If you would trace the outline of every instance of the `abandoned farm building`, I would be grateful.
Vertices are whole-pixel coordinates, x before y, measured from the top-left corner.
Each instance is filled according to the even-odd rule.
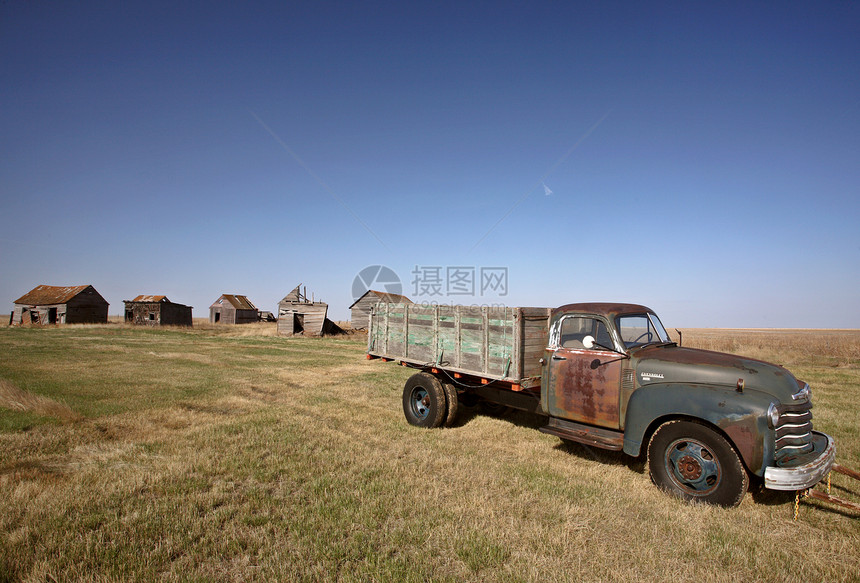
[[[40,285],[14,301],[11,324],[16,325],[31,324],[107,323],[109,303],[90,285],[72,286],[56,286]]]
[[[125,310],[125,322],[140,325],[149,325],[153,326],[164,325],[192,326],[192,307],[172,302],[164,295],[140,295],[132,300],[124,300]]]
[[[276,320],[274,314],[270,311],[263,311],[258,311],[259,320],[263,322],[275,322]]]
[[[239,324],[243,324],[257,322],[259,318],[256,306],[244,295],[222,294],[210,307],[210,323]]]
[[[370,313],[371,308],[378,303],[413,304],[413,303],[408,297],[397,294],[381,292],[373,290],[368,290],[349,307],[351,311],[351,324],[352,328],[358,330],[367,329],[369,321]]]
[[[327,334],[334,334],[343,332],[339,327],[326,317],[328,307],[327,303],[307,299],[306,292],[301,292],[301,283],[279,302],[279,307],[277,331],[279,335],[290,336],[298,334],[309,336],[321,336]]]

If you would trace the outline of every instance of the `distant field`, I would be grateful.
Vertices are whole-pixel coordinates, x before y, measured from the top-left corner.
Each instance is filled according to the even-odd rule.
[[[500,419],[471,413],[451,429],[423,430],[406,425],[401,409],[401,389],[410,371],[393,363],[363,360],[363,336],[317,339],[276,337],[274,324],[215,326],[195,322],[195,328],[145,329],[118,324],[37,328],[0,328],[0,581],[541,581],[600,581],[795,582],[860,580],[860,515],[805,499],[794,522],[794,497],[773,493],[749,494],[737,509],[694,506],[669,497],[652,486],[641,460],[564,442],[535,430],[537,420],[519,412]],[[813,387],[815,426],[837,439],[839,463],[860,468],[860,331],[682,330],[684,345],[738,353],[783,364]],[[834,494],[860,501],[860,484],[837,475],[833,480]]]

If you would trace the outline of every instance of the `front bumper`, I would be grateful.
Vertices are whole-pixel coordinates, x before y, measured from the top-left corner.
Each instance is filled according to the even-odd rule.
[[[813,438],[814,450],[808,454],[809,458],[799,465],[791,467],[782,467],[770,466],[766,468],[764,473],[765,487],[769,489],[789,491],[802,490],[812,487],[824,478],[830,470],[835,460],[836,448],[835,443],[829,435],[813,431]]]

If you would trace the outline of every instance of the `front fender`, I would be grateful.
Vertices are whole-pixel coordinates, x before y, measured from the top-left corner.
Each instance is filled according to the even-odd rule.
[[[732,443],[740,455],[749,471],[761,477],[774,456],[774,432],[768,425],[766,413],[773,399],[770,395],[754,390],[737,391],[733,388],[706,384],[654,383],[637,389],[631,396],[627,407],[623,450],[630,455],[639,456],[645,436],[655,422],[684,417],[699,419],[719,428]]]

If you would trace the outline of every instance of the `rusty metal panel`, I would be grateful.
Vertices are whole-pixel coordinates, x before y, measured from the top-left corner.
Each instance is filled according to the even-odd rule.
[[[135,302],[146,302],[150,303],[165,302],[169,302],[169,300],[166,296],[162,295],[140,295],[130,301]]]
[[[91,286],[90,285],[72,286],[56,286],[40,285],[13,302],[15,304],[38,305],[64,304]]]
[[[551,364],[549,378],[546,383],[546,405],[548,413],[552,416],[587,424],[613,428],[620,427],[619,412],[622,365],[620,361],[608,362],[606,352],[559,348],[555,350],[547,349],[546,357]],[[595,361],[604,363],[595,366]]]
[[[627,314],[642,314],[654,311],[644,305],[632,304],[610,303],[574,303],[561,306],[553,310],[553,317],[559,314],[568,313],[603,315],[614,319],[616,316]]]

